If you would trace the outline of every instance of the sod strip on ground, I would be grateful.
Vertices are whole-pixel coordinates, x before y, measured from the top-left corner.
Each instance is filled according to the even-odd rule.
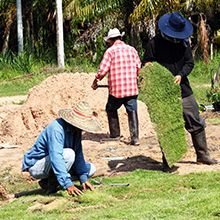
[[[168,70],[157,63],[154,63],[145,67],[141,70],[140,77],[142,79],[140,83],[141,89],[140,87],[139,98],[147,105],[151,120],[154,124],[160,146],[170,167],[176,162],[183,156],[187,149],[187,144],[185,136],[184,125],[182,110],[181,98],[180,87],[179,85],[174,84],[174,78]]]

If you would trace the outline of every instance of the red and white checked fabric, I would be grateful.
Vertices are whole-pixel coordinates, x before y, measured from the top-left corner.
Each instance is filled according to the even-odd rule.
[[[100,80],[108,73],[109,94],[117,98],[121,98],[131,96],[137,95],[138,93],[137,79],[141,66],[141,62],[138,54],[134,47],[129,46],[122,41],[118,39],[111,47],[107,49],[100,64],[98,73],[96,75],[96,79]]]

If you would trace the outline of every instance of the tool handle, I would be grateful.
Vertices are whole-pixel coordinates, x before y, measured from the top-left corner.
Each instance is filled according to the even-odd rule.
[[[106,85],[97,85],[98,88],[108,88],[110,86]]]

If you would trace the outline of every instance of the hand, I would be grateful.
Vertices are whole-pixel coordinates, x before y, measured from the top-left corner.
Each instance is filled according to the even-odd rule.
[[[83,194],[83,192],[79,189],[73,185],[67,188],[67,190],[68,194],[71,195],[78,196]]]
[[[181,75],[176,75],[174,78],[174,83],[176,84],[180,84],[182,78]]]
[[[147,62],[145,63],[144,63],[143,67],[149,66],[153,66],[153,63],[151,62]]]
[[[97,79],[94,79],[94,80],[91,86],[93,89],[94,90],[96,90],[98,88]]]
[[[88,181],[84,182],[86,183],[82,183],[83,190],[91,189],[89,190],[93,191],[94,190],[94,186]]]

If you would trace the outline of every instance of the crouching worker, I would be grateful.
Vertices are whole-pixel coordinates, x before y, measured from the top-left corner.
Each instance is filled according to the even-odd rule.
[[[83,190],[93,190],[94,188],[92,184],[88,180],[95,172],[95,166],[91,163],[85,162],[81,144],[82,130],[89,132],[96,132],[101,130],[98,122],[87,102],[79,102],[76,106],[71,109],[63,109],[58,112],[59,117],[48,125],[41,133],[31,149],[25,153],[22,164],[22,172],[28,171],[30,175],[36,179],[40,179],[39,184],[42,189],[48,194],[57,192],[60,187],[67,190],[69,194],[74,196],[81,195]],[[75,180],[78,179],[82,186],[82,190],[75,186],[73,180]]]

